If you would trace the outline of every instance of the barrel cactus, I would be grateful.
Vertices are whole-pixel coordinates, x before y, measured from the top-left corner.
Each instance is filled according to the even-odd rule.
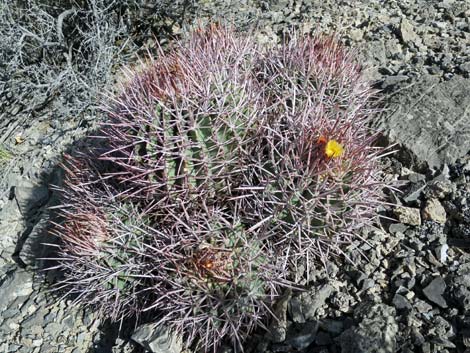
[[[369,102],[373,93],[350,52],[341,47],[334,37],[294,35],[282,45],[267,48],[258,44],[251,36],[242,36],[227,28],[212,25],[204,29],[198,29],[155,58],[151,58],[124,85],[120,94],[110,99],[106,108],[107,115],[95,137],[100,140],[100,147],[68,160],[64,165],[66,181],[61,189],[63,203],[59,208],[62,221],[54,226],[58,240],[56,261],[64,276],[56,286],[75,296],[76,301],[98,307],[104,316],[117,320],[146,314],[183,337],[189,347],[215,351],[225,339],[238,348],[254,328],[274,319],[270,308],[286,287],[297,287],[299,265],[308,265],[314,260],[328,261],[329,254],[342,254],[343,245],[356,237],[361,226],[374,222],[384,187],[378,161],[383,150],[372,146],[375,136],[367,127],[374,114]]]
[[[351,242],[361,227],[372,223],[376,216],[376,209],[382,202],[382,193],[384,186],[378,160],[384,149],[372,147],[377,135],[368,128],[375,111],[370,105],[373,93],[368,82],[362,79],[360,66],[354,60],[353,53],[342,48],[334,37],[311,37],[295,37],[280,48],[272,48],[260,55],[257,65],[256,77],[262,84],[264,113],[251,153],[254,157],[252,168],[254,176],[252,183],[262,187],[261,191],[252,194],[252,198],[247,198],[245,208],[257,210],[251,212],[256,218],[271,219],[265,225],[266,236],[276,245],[278,254],[282,254],[294,267],[300,263],[308,266],[308,257],[326,262],[330,254],[342,254],[342,244]]]

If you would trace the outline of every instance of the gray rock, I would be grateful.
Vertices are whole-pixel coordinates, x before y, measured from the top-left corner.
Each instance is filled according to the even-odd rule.
[[[461,64],[459,67],[459,71],[460,70],[464,73],[468,75],[470,75],[470,62],[466,62],[468,63]]]
[[[423,344],[425,342],[425,338],[424,337],[421,333],[417,327],[413,326],[411,328],[411,338],[413,343],[418,346]]]
[[[21,347],[22,346],[20,346],[16,344],[9,344],[8,347],[8,351],[6,352],[18,352]]]
[[[452,183],[448,180],[437,180],[435,181],[431,181],[429,185],[429,195],[432,199],[433,198],[443,199],[444,198],[451,193],[452,193],[453,189]]]
[[[443,245],[437,247],[435,251],[436,252],[436,256],[442,264],[445,264],[447,261],[448,257],[448,253],[449,247],[447,244],[443,244]]]
[[[372,40],[374,41],[367,42],[367,53],[364,55],[367,57],[376,65],[379,66],[386,66],[383,64],[385,64],[387,60],[386,55],[386,49],[383,41],[377,40]]]
[[[289,334],[289,336],[286,340],[286,344],[298,350],[301,350],[306,348],[315,341],[317,334],[319,323],[317,322],[306,322],[302,327],[300,331],[293,334]]]
[[[19,252],[19,257],[22,263],[28,266],[40,268],[45,267],[41,264],[45,261],[40,259],[47,257],[48,251],[51,251],[52,247],[49,247],[43,244],[52,243],[58,240],[47,232],[48,228],[49,220],[47,216],[43,216],[35,225],[30,228],[28,228],[29,232],[25,233],[25,238]]]
[[[407,298],[399,294],[395,294],[395,295],[392,302],[393,302],[394,307],[399,310],[411,310],[412,308],[411,304],[410,303]]]
[[[398,207],[394,209],[394,212],[400,222],[406,224],[410,225],[417,226],[421,225],[421,221],[420,210],[416,208],[406,207]]]
[[[354,300],[352,296],[347,293],[341,292],[339,292],[331,298],[331,305],[336,308],[340,311],[344,313],[350,312],[351,304]],[[365,279],[362,284],[363,284],[361,290],[365,290],[373,286],[375,282],[371,279]]]
[[[287,327],[287,314],[288,304],[290,300],[292,295],[292,291],[288,290],[284,296],[277,302],[275,307],[274,312],[276,319],[272,319],[274,320],[269,329],[270,340],[276,343],[282,342],[286,339]]]
[[[135,352],[135,347],[129,342],[127,342],[119,338],[116,341],[115,345],[112,348],[112,353],[131,353]]]
[[[18,308],[13,308],[5,310],[2,312],[2,316],[1,318],[2,320],[6,320],[16,316],[19,312]]]
[[[0,212],[0,234],[3,234],[0,238],[0,267],[12,263],[12,255],[15,251],[18,239],[25,229],[23,217],[15,200],[13,198],[12,200],[8,200]]]
[[[454,289],[452,294],[460,308],[466,312],[470,311],[470,290],[464,285],[455,285],[454,283]]]
[[[426,204],[422,212],[422,216],[424,220],[430,220],[441,224],[445,224],[447,217],[446,212],[444,208],[440,202],[436,199],[429,199],[431,200],[427,200]]]
[[[455,344],[453,343],[448,339],[440,337],[438,337],[432,340],[432,342],[437,346],[444,348],[450,348],[452,349],[457,348]]]
[[[20,180],[15,187],[15,199],[17,200],[18,204],[23,215],[25,215],[32,210],[43,206],[47,203],[49,196],[49,191],[47,187],[35,184],[31,181],[27,180]]]
[[[381,83],[381,88],[384,89],[389,87],[394,86],[401,82],[406,81],[410,78],[409,77],[405,75],[397,75],[393,76],[386,76],[383,80],[382,85]]]
[[[396,338],[398,331],[398,326],[395,320],[395,310],[391,307],[381,304],[366,304],[360,306],[358,316],[362,318],[358,325],[350,328],[342,333],[337,339],[341,347],[341,353],[391,353],[396,352],[397,347]]]
[[[45,327],[45,331],[49,334],[51,335],[51,336],[54,340],[57,339],[63,330],[62,325],[56,322],[52,322]]]
[[[423,300],[418,300],[420,299],[416,300],[413,306],[417,311],[419,313],[426,313],[432,310],[432,306]]]
[[[322,307],[333,292],[334,289],[331,285],[327,284],[318,289],[314,289],[308,292],[304,292],[297,296],[292,298],[289,304],[289,312],[291,317],[294,322],[299,323],[305,323],[306,321],[313,320],[318,309]]]
[[[439,168],[443,163],[451,164],[460,157],[464,156],[470,148],[470,132],[467,127],[470,126],[470,116],[466,111],[470,97],[470,79],[456,77],[444,82],[439,82],[439,78],[429,75],[423,77],[418,83],[409,88],[402,91],[393,98],[390,103],[390,108],[393,113],[382,119],[382,127],[391,141],[400,143],[405,150],[397,155],[405,164],[420,167]]]
[[[329,319],[325,319],[320,321],[320,328],[332,334],[333,335],[337,335],[341,333],[344,329],[344,325],[343,321]]]
[[[442,316],[436,315],[434,318],[433,322],[433,326],[434,326],[433,330],[438,338],[443,338],[443,339],[451,337],[455,335],[455,333],[454,329],[450,323],[450,322],[443,318]]]
[[[409,227],[401,223],[391,223],[389,227],[389,233],[393,234],[394,235],[398,233],[405,233],[406,229],[407,231]]]
[[[31,273],[23,270],[8,270],[2,267],[2,270],[6,270],[7,274],[1,284],[0,291],[0,312],[2,312],[8,308],[18,298],[24,298],[24,302],[33,291],[33,282]]]
[[[423,293],[427,299],[443,308],[447,308],[448,306],[445,300],[442,296],[446,288],[445,280],[441,277],[436,277],[423,289]]]
[[[419,36],[414,32],[414,29],[412,24],[405,18],[403,18],[400,25],[400,33],[402,40],[407,44],[411,44],[409,43],[415,44],[419,42],[420,40]]]
[[[405,195],[404,194],[403,201],[408,205],[410,205],[418,201],[422,194],[427,184],[423,183],[421,185],[417,185],[412,189]]]
[[[424,184],[426,180],[426,176],[423,174],[418,173],[414,172],[411,172],[407,177],[407,178],[411,183],[420,185]]]
[[[146,324],[138,327],[134,332],[131,337],[134,341],[138,343],[146,349],[153,353],[179,353],[183,350],[181,338],[172,334],[169,329],[160,325],[150,324]]]
[[[28,330],[29,331],[31,330],[33,326],[37,326],[41,327],[42,324],[45,316],[45,310],[41,308],[41,309],[35,312],[24,320],[21,324],[22,329]]]
[[[355,41],[360,41],[363,37],[364,34],[362,30],[357,28],[352,30],[351,30],[349,34],[350,38]]]

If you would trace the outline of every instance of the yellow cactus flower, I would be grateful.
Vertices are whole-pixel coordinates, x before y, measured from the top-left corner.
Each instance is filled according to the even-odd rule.
[[[344,150],[343,146],[338,142],[335,140],[330,140],[326,143],[325,148],[325,153],[328,158],[335,158],[339,157],[343,154]]]

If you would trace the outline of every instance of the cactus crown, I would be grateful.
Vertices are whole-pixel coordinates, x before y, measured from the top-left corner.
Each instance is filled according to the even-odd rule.
[[[342,254],[342,244],[351,241],[359,227],[373,221],[383,186],[377,162],[381,150],[371,146],[374,139],[367,127],[373,112],[369,107],[370,90],[350,52],[343,49],[333,37],[295,36],[279,47],[262,48],[249,36],[241,36],[226,28],[213,25],[196,31],[168,51],[149,61],[144,71],[136,74],[106,109],[109,118],[101,125],[100,136],[106,147],[89,155],[72,158],[65,164],[66,180],[62,190],[64,223],[55,227],[60,240],[58,266],[65,271],[65,279],[58,285],[79,296],[77,301],[96,305],[115,320],[152,311],[159,320],[205,351],[214,350],[228,337],[237,348],[255,326],[263,326],[272,315],[270,307],[284,288],[298,280],[291,270],[313,258],[327,261],[329,253]]]

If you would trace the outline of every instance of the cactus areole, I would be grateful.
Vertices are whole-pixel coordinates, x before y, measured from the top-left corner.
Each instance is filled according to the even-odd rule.
[[[106,109],[107,117],[98,131],[100,147],[73,157],[68,155],[64,163],[65,181],[60,190],[63,200],[60,210],[63,222],[54,226],[54,233],[60,239],[56,259],[64,275],[58,286],[74,296],[76,302],[97,307],[102,316],[117,321],[127,317],[150,317],[180,335],[187,346],[201,351],[216,351],[222,342],[231,343],[237,350],[255,327],[264,327],[273,317],[272,305],[287,287],[295,286],[301,265],[305,268],[314,261],[327,262],[331,255],[343,255],[344,245],[355,239],[360,228],[374,221],[384,186],[377,161],[384,151],[372,146],[376,135],[367,128],[375,113],[370,104],[372,92],[351,52],[343,48],[334,37],[292,35],[280,45],[271,47],[261,46],[249,35],[242,36],[229,29],[214,25],[193,32],[148,62],[123,85],[121,93],[109,99]]]

